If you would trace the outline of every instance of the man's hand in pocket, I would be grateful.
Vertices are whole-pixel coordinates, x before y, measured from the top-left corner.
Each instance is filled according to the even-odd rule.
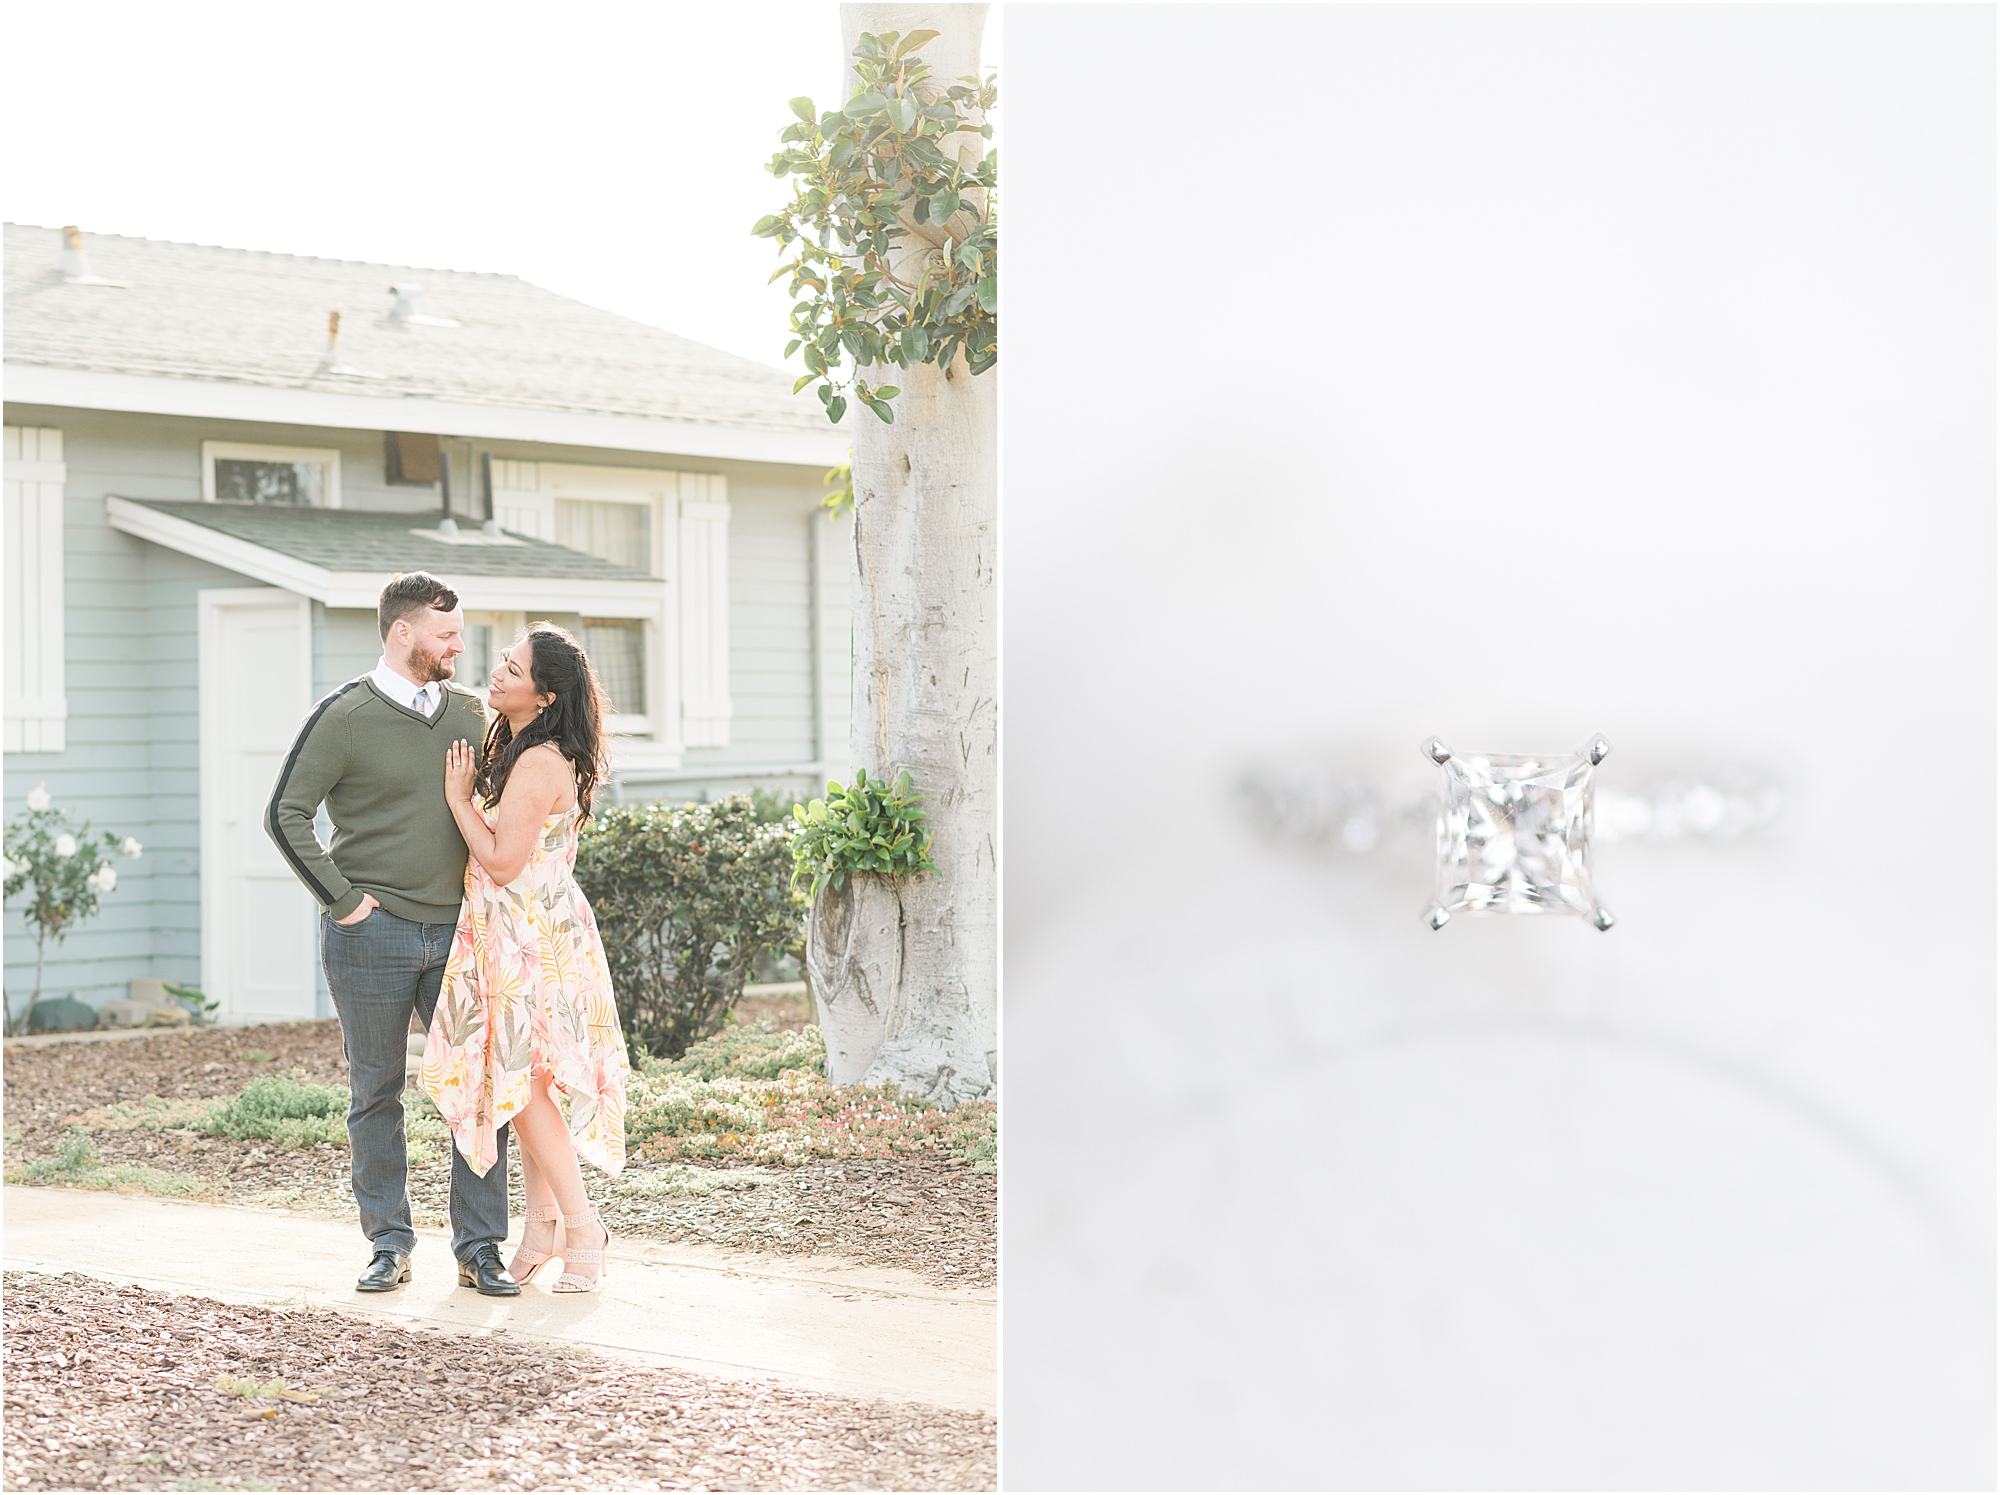
[[[348,916],[336,922],[343,926],[349,926],[357,924],[366,918],[375,909],[379,906],[378,901],[371,895],[364,892],[361,904]]]

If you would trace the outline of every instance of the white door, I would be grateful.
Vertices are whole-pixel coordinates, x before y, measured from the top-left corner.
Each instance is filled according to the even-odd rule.
[[[312,701],[311,613],[309,599],[274,588],[199,592],[200,640],[202,950],[205,993],[220,1004],[218,1016],[235,1021],[308,1019],[315,1016],[315,904],[267,835],[263,822],[274,783]]]

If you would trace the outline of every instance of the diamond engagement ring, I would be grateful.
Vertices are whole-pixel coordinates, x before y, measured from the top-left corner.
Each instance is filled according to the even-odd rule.
[[[1569,755],[1460,754],[1433,737],[1421,749],[1440,774],[1436,793],[1394,801],[1372,785],[1309,768],[1253,774],[1241,784],[1247,810],[1268,829],[1289,840],[1311,843],[1337,842],[1347,852],[1366,853],[1401,830],[1434,829],[1437,881],[1425,921],[1440,930],[1456,911],[1484,914],[1577,913],[1603,932],[1615,919],[1597,896],[1593,873],[1593,841],[1732,838],[1764,828],[1776,818],[1780,802],[1775,788],[1751,775],[1732,774],[1724,784],[1672,778],[1635,793],[1598,788],[1595,771],[1611,751],[1607,739],[1598,734]]]

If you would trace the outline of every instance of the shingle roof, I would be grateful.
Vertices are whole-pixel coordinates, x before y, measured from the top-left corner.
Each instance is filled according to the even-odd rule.
[[[61,230],[8,223],[5,227],[5,356],[8,362],[91,371],[217,380],[340,393],[427,397],[506,407],[676,419],[760,431],[827,433],[826,416],[816,400],[793,393],[786,373],[543,290],[514,276],[333,260],[88,233],[81,239],[93,277],[130,282],[128,289],[68,282],[61,271]],[[390,316],[390,286],[422,285],[417,311],[459,326],[416,325]],[[343,314],[334,372],[323,369],[329,312]]]
[[[447,575],[607,580],[647,579],[646,574],[563,546],[519,536],[522,545],[452,544],[414,534],[410,531],[436,524],[434,515],[324,509],[292,506],[133,499],[127,501],[335,572],[384,573],[423,569]]]

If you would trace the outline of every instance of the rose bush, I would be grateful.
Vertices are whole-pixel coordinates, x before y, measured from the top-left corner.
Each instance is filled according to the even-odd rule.
[[[24,1027],[41,996],[45,950],[48,943],[60,944],[75,925],[98,912],[101,898],[116,889],[117,875],[109,856],[139,857],[144,849],[136,839],[107,831],[93,836],[88,820],[73,828],[67,813],[56,809],[44,783],[26,796],[26,811],[7,825],[4,837],[4,897],[10,901],[26,890],[31,896],[22,911],[35,936],[37,959],[34,991],[18,1018],[8,1006],[3,1023],[9,1033]]]

